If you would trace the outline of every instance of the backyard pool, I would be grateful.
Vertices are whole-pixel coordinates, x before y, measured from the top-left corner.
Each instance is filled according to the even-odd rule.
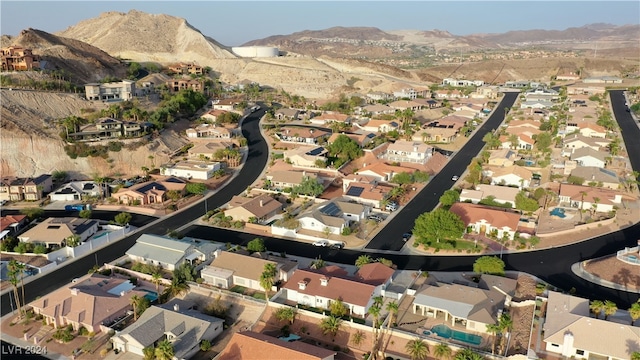
[[[553,216],[556,216],[560,218],[564,218],[566,217],[564,209],[560,208],[555,208],[549,213]]]
[[[449,338],[467,343],[473,345],[480,345],[482,341],[482,337],[477,335],[450,329],[450,328],[445,325],[436,325],[430,330],[439,336],[445,338]]]
[[[158,294],[155,292],[147,290],[142,290],[148,293],[144,295],[144,298],[146,298],[152,303],[158,299]]]
[[[300,339],[301,339],[301,337],[295,334],[289,334],[288,336],[284,337],[285,336],[277,338],[283,341],[290,342],[296,341]]]

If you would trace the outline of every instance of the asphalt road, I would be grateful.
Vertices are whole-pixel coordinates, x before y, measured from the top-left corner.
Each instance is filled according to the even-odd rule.
[[[485,144],[482,139],[486,134],[498,128],[504,119],[505,114],[504,108],[511,108],[520,93],[505,93],[503,98],[489,118],[478,128],[476,132],[460,150],[454,155],[440,172],[407,204],[400,211],[366,246],[366,249],[400,251],[405,243],[402,238],[402,234],[414,228],[414,220],[423,213],[431,211],[439,202],[439,198],[444,192],[452,187],[454,183],[451,179],[455,175],[459,176],[466,170],[472,159],[478,155]]]
[[[242,127],[243,135],[247,138],[249,146],[249,154],[243,167],[236,178],[217,193],[207,199],[207,209],[211,210],[221,206],[230,200],[232,196],[240,193],[250,186],[261,173],[267,162],[269,154],[267,145],[260,134],[259,125],[259,119],[264,113],[264,108],[247,116]],[[25,293],[27,302],[33,301],[36,297],[44,295],[56,289],[75,278],[85,274],[91,268],[95,265],[110,262],[123,255],[135,242],[141,234],[137,233],[112,244],[94,253],[69,263],[61,270],[46,274],[35,279],[25,285]],[[194,206],[167,218],[157,220],[144,233],[164,235],[170,231],[179,228],[200,217],[205,213],[205,204],[201,202]],[[0,298],[0,312],[3,316],[12,310],[8,292]],[[135,225],[141,225],[150,223],[148,217],[135,215],[131,223]],[[111,220],[115,214],[111,212],[104,214],[95,210],[96,216],[105,217],[105,220]],[[214,238],[218,241],[227,241],[223,238]],[[62,211],[57,216],[63,216],[67,213]]]

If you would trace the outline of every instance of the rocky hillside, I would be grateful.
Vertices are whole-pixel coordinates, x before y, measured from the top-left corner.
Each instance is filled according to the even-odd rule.
[[[2,46],[16,45],[33,49],[34,54],[41,56],[44,68],[50,70],[62,70],[73,83],[80,84],[96,81],[108,75],[119,77],[125,76],[126,69],[120,60],[93,46],[81,41],[51,34],[43,31],[30,28],[22,31],[17,37],[2,36]]]
[[[205,36],[189,24],[185,19],[162,14],[149,14],[131,9],[128,13],[112,12],[101,13],[99,17],[85,20],[58,33],[58,35],[76,39],[93,45],[114,56],[137,61],[153,61],[163,63],[183,61],[193,61],[197,63],[204,64],[214,59],[236,58],[226,47]]]

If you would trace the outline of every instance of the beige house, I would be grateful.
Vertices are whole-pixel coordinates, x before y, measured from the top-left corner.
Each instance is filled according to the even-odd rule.
[[[85,95],[87,100],[99,100],[103,101],[108,100],[114,101],[115,100],[129,100],[133,98],[136,92],[135,82],[130,80],[122,80],[121,82],[101,83],[90,83],[85,85]]]
[[[166,178],[137,184],[127,188],[123,188],[112,194],[111,197],[116,199],[120,204],[136,204],[140,205],[161,204],[167,199],[166,194],[169,191],[174,190],[182,194],[184,193],[186,185],[186,181],[173,177],[168,177]]]
[[[276,268],[276,281],[280,280],[285,282],[289,280],[298,267],[298,263],[284,258],[269,255],[261,253],[256,253],[252,255],[245,253],[222,251],[219,250],[215,252],[215,258],[212,263],[201,271],[201,275],[205,283],[224,289],[229,289],[237,285],[256,290],[264,290],[260,284],[260,279],[266,264],[273,264]]]
[[[625,196],[621,193],[610,189],[605,189],[597,187],[573,185],[569,184],[560,184],[559,196],[560,206],[583,209],[584,210],[593,210],[597,212],[608,212],[614,210],[614,207],[620,207]]]
[[[134,285],[128,280],[108,277],[94,273],[76,282],[62,287],[30,303],[35,313],[44,316],[44,320],[56,328],[72,325],[74,330],[84,327],[90,332],[97,333],[103,331],[108,332],[108,326],[123,316],[132,309],[131,299],[134,295],[142,298],[149,293],[144,291],[136,290]]]
[[[486,167],[485,174],[491,177],[491,184],[496,185],[517,186],[521,189],[528,187],[533,177],[533,172],[523,167],[516,165],[506,167]]]
[[[208,142],[199,142],[195,143],[193,147],[188,150],[189,157],[194,158],[208,160],[214,159],[217,151],[220,150],[229,149],[233,148],[233,143],[226,141],[210,141]]]
[[[504,204],[509,203],[515,208],[515,199],[520,190],[520,189],[512,187],[494,185],[480,184],[475,189],[462,189],[460,196],[460,201],[463,202],[470,201],[475,204],[484,199],[491,198],[498,203]]]
[[[40,57],[32,53],[32,49],[27,48],[23,48],[19,46],[11,46],[7,47],[4,47],[0,50],[1,66],[2,71],[30,71],[40,67],[39,61]]]
[[[384,201],[388,196],[393,187],[375,183],[369,183],[351,182],[344,191],[343,195],[345,198],[353,200],[359,203],[371,206],[371,207],[379,209]]]
[[[335,360],[336,351],[298,341],[291,342],[281,341],[274,337],[259,333],[248,331],[234,333],[229,342],[219,355],[216,358],[216,360],[230,360],[251,359],[274,360],[286,359],[305,360]]]
[[[483,274],[480,279],[479,283],[472,286],[463,285],[458,283],[448,283],[440,281],[436,278],[431,276],[426,284],[416,292],[413,304],[413,314],[419,313],[423,316],[441,318],[452,326],[462,326],[467,330],[480,333],[487,334],[487,325],[496,323],[502,311],[510,306],[512,298],[515,294],[517,284],[516,280],[491,275]]]
[[[292,188],[299,185],[304,181],[308,179],[315,180],[319,183],[321,183],[319,178],[318,178],[317,174],[305,171],[283,170],[279,171],[268,172],[266,175],[267,180],[270,182],[272,187],[276,188],[281,190],[287,188]]]
[[[356,125],[360,128],[368,132],[379,133],[385,133],[389,132],[393,130],[398,130],[399,126],[398,121],[394,121],[373,119],[368,121],[364,126]]]
[[[49,248],[56,247],[62,247],[66,246],[69,239],[74,236],[79,236],[80,243],[86,240],[97,232],[98,228],[98,220],[67,217],[62,218],[49,218],[18,236],[18,239],[22,242],[30,243],[35,245],[42,244]]]
[[[392,180],[395,175],[399,174],[404,172],[412,174],[417,170],[412,168],[407,167],[390,165],[383,162],[379,162],[366,166],[356,172],[358,175],[362,175],[369,176],[373,177],[376,181],[383,182],[387,182]]]
[[[284,151],[284,158],[287,160],[295,167],[315,168],[318,167],[318,163],[326,164],[328,151],[324,147],[314,146],[316,147],[304,146],[300,146],[293,149]]]
[[[621,180],[615,172],[607,169],[590,166],[579,166],[571,171],[571,176],[584,179],[582,186],[583,185],[587,185],[595,183],[598,186],[615,190],[620,189]]]
[[[505,167],[513,166],[515,162],[520,159],[520,158],[516,152],[510,149],[503,149],[505,148],[497,150],[491,151],[488,161],[488,165],[492,166]]]
[[[44,192],[51,192],[52,190],[53,184],[51,175],[44,174],[34,178],[27,178],[5,177],[0,180],[0,200],[15,201],[37,201],[42,199]]]
[[[254,218],[259,222],[265,221],[278,213],[282,208],[282,204],[277,200],[268,194],[262,194],[252,198],[248,198],[235,195],[227,205],[227,209],[225,211],[225,215],[237,220],[248,222]]]
[[[449,211],[459,216],[468,228],[472,228],[473,232],[488,236],[493,233],[500,239],[506,238],[513,241],[519,223],[520,217],[518,213],[501,210],[481,205],[459,202],[452,205]]]
[[[627,322],[616,322],[597,319],[591,316],[589,300],[559,293],[550,290],[548,297],[547,310],[543,327],[543,340],[546,345],[545,351],[560,355],[564,358],[599,359],[615,360],[622,359],[630,359],[633,351],[640,351],[640,327],[631,325]]]
[[[433,153],[433,147],[424,143],[404,140],[397,140],[395,143],[389,144],[385,152],[382,156],[383,159],[393,162],[408,163],[425,164],[431,157]]]

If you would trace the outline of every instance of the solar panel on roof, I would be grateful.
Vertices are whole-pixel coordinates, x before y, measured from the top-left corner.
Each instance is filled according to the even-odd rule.
[[[337,206],[335,203],[331,203],[320,209],[320,212],[326,215],[331,216],[338,216],[341,212],[341,211]]]
[[[361,195],[364,190],[364,188],[363,187],[355,186],[351,186],[348,190],[346,194],[346,195],[351,196],[355,196],[357,197]]]
[[[371,139],[375,137],[377,135],[373,133],[369,133],[366,137],[370,139]]]
[[[616,177],[617,176],[615,172],[608,170],[604,169],[600,169],[600,171],[612,177]]]
[[[85,183],[83,186],[83,190],[92,190],[94,188],[94,184],[90,183]]]
[[[308,155],[316,156],[317,155],[321,154],[324,150],[324,148],[323,147],[319,147],[314,149],[306,153]]]

